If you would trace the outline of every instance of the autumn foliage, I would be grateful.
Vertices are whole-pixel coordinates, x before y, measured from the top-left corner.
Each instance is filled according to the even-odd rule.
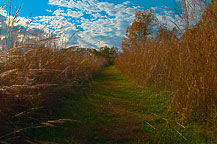
[[[152,32],[153,27],[155,20],[155,19],[154,15],[152,11],[139,11],[135,14],[135,18],[133,22],[132,23],[131,27],[128,27],[127,29],[125,38],[123,38],[122,43],[122,49],[125,50],[129,49],[132,45],[137,44],[134,42],[138,41],[145,40],[147,36],[151,34]]]

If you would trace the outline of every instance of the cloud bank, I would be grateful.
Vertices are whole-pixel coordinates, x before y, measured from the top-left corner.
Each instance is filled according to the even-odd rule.
[[[130,1],[118,4],[111,3],[107,2],[100,2],[97,0],[83,0],[79,1],[69,0],[49,0],[49,4],[52,5],[58,6],[57,10],[52,13],[56,16],[61,16],[65,17],[63,27],[65,24],[65,22],[74,23],[74,30],[82,30],[75,36],[79,46],[84,47],[95,47],[95,48],[107,45],[112,46],[120,47],[120,43],[125,33],[126,29],[130,24],[133,21],[135,12],[141,8],[138,6],[134,6]],[[68,38],[71,33],[64,30],[65,34]]]
[[[126,1],[122,3],[116,4],[109,2],[101,2],[97,0],[49,0],[48,4],[57,8],[53,11],[49,9],[44,10],[52,14],[49,16],[37,16],[32,18],[32,20],[24,17],[19,17],[18,25],[24,26],[34,30],[43,28],[46,33],[52,33],[56,35],[61,36],[62,40],[65,40],[68,46],[73,45],[77,45],[81,47],[92,47],[96,48],[101,47],[106,45],[111,47],[114,46],[120,48],[122,38],[123,38],[126,32],[127,27],[129,27],[134,19],[134,14],[143,7],[137,6],[130,2],[131,1]],[[174,27],[174,23],[170,22],[175,20],[175,16],[172,16],[172,12],[158,7],[153,7],[154,10],[157,11],[157,17],[161,23],[167,23],[169,27]],[[5,11],[4,14],[5,17]]]

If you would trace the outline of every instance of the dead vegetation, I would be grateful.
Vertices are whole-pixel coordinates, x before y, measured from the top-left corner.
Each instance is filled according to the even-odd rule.
[[[59,96],[59,92],[65,90],[73,91],[73,88],[81,86],[84,82],[90,80],[95,73],[107,63],[106,59],[87,54],[83,54],[76,52],[72,49],[62,49],[60,45],[56,46],[56,42],[60,37],[53,36],[45,37],[47,36],[39,37],[44,34],[38,34],[38,37],[24,38],[22,42],[20,40],[20,29],[12,30],[15,24],[20,8],[13,17],[8,17],[9,21],[7,29],[3,30],[5,33],[0,52],[0,130],[0,143],[4,140],[12,139],[18,133],[20,133],[22,138],[26,137],[23,133],[17,130],[28,128],[31,124],[30,128],[41,123],[44,120],[48,119],[52,114],[52,110],[55,106],[57,101],[56,96]],[[24,34],[27,35],[27,30]]]
[[[117,58],[116,65],[123,73],[135,79],[139,84],[144,85],[152,84],[159,90],[167,90],[170,94],[168,109],[169,112],[174,112],[174,117],[180,119],[185,122],[194,121],[201,121],[206,127],[204,130],[207,136],[213,137],[216,133],[217,107],[217,49],[217,29],[216,31],[217,23],[216,14],[217,2],[213,1],[208,4],[204,2],[192,1],[190,2],[196,4],[191,7],[186,6],[189,1],[182,0],[182,5],[183,3],[182,12],[180,15],[185,29],[181,36],[177,36],[175,32],[169,30],[165,27],[160,27],[156,37],[146,39],[134,42],[134,45],[124,49],[123,53]],[[195,12],[196,6],[200,6],[200,13]],[[196,18],[200,19],[195,26],[192,25]],[[205,10],[203,14],[201,14],[201,10]]]

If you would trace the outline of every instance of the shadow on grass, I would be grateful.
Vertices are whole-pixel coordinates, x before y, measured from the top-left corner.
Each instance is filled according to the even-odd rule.
[[[43,141],[51,141],[61,143],[77,143],[86,144],[105,143],[109,144],[118,143],[140,143],[187,143],[186,135],[189,132],[182,134],[181,131],[183,130],[175,121],[171,121],[164,116],[168,116],[167,109],[167,95],[160,93],[154,93],[150,87],[142,88],[138,86],[133,82],[124,77],[114,66],[109,66],[100,72],[95,76],[94,80],[89,83],[86,83],[83,87],[74,88],[74,94],[68,93],[64,91],[59,97],[60,103],[56,106],[55,111],[56,111],[54,119],[60,119],[65,118],[75,120],[74,122],[69,122],[62,124],[57,124],[57,127],[51,127],[40,129],[36,129],[31,131],[28,136],[29,138],[38,140],[39,139]],[[196,137],[194,142],[198,140]]]

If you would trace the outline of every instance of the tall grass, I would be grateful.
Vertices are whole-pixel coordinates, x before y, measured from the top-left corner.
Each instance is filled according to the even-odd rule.
[[[116,66],[125,74],[135,79],[138,83],[143,85],[152,84],[160,89],[165,90],[165,89],[170,91],[170,103],[169,110],[175,111],[176,116],[184,121],[192,121],[190,120],[205,122],[207,128],[213,131],[213,135],[215,134],[217,126],[217,47],[217,21],[216,16],[217,2],[213,1],[206,7],[199,7],[204,8],[204,12],[201,16],[201,8],[197,14],[189,10],[186,5],[187,1],[183,1],[183,12],[181,16],[185,30],[179,39],[176,34],[172,32],[165,27],[160,27],[156,38],[148,38],[142,41],[138,41],[137,44],[124,51],[116,60]],[[192,19],[200,17],[200,21],[193,27],[191,22],[196,22]],[[200,6],[201,6],[201,3],[196,3]],[[202,6],[205,6],[204,2]],[[196,1],[194,1],[195,5]]]
[[[56,37],[44,37],[41,40],[39,37],[31,38],[23,38],[32,40],[20,43],[19,38],[19,29],[15,32],[11,30],[15,23],[19,9],[13,18],[10,18],[6,32],[5,41],[0,52],[0,142],[12,132],[16,134],[19,128],[28,124],[24,124],[31,119],[35,119],[39,122],[45,116],[39,117],[42,115],[47,115],[42,113],[38,115],[34,118],[29,115],[25,117],[26,114],[43,107],[46,112],[56,104],[52,103],[56,97],[57,93],[62,89],[73,89],[73,87],[81,85],[84,82],[91,79],[94,74],[106,63],[106,59],[86,54],[81,54],[76,52],[72,49],[62,49],[56,46],[55,41]]]

